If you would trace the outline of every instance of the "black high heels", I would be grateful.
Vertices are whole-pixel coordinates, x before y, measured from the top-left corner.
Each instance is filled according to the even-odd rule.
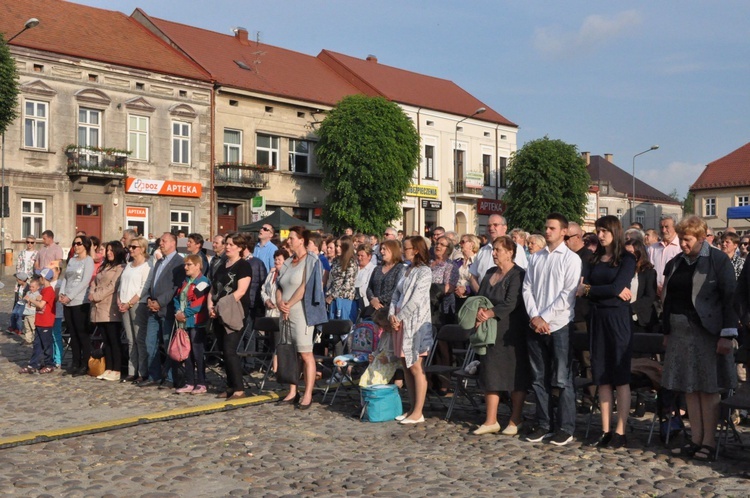
[[[289,399],[281,399],[277,401],[277,404],[280,405],[292,404],[296,404],[299,402],[300,398],[300,394],[298,392],[293,398]]]

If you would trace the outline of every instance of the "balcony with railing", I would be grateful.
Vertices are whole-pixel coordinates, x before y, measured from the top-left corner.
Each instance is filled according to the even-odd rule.
[[[269,166],[240,163],[218,163],[215,165],[214,184],[217,187],[241,188],[257,190],[269,188],[269,173],[275,169]]]
[[[67,159],[67,174],[71,177],[95,177],[107,179],[124,179],[127,175],[127,164],[130,151],[109,148],[71,145],[65,148],[65,152]]]
[[[483,196],[483,189],[472,186],[467,186],[467,182],[473,185],[473,182],[465,180],[450,180],[450,190],[449,194],[451,197],[480,198]]]

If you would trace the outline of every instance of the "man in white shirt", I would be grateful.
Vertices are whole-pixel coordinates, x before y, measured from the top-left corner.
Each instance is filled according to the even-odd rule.
[[[662,236],[660,241],[648,247],[648,255],[651,262],[654,266],[657,276],[657,294],[660,298],[664,279],[664,270],[668,262],[677,255],[681,253],[679,242],[675,229],[675,221],[673,217],[664,215],[660,221],[660,231]]]
[[[526,309],[530,318],[530,330],[527,339],[532,376],[532,386],[537,399],[536,407],[537,427],[523,439],[529,442],[540,442],[546,439],[558,446],[564,446],[573,440],[576,412],[572,370],[572,351],[570,347],[570,325],[574,317],[575,294],[581,277],[581,258],[564,244],[564,238],[567,233],[568,220],[557,212],[547,216],[545,227],[546,247],[531,256],[523,285],[522,293]],[[556,417],[557,431],[553,432],[550,424],[552,404],[550,395],[553,388],[559,388],[559,399]]]
[[[492,243],[497,237],[506,235],[507,229],[507,223],[504,217],[498,214],[494,214],[489,216],[487,229],[488,235],[488,243],[480,249],[475,258],[474,262],[470,267],[469,271],[476,279],[480,285],[487,270],[496,266],[492,256]],[[514,262],[521,268],[526,269],[528,264],[524,248],[517,244],[516,256]]]

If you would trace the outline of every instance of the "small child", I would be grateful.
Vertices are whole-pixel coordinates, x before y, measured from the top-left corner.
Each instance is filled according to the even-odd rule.
[[[27,273],[23,272],[19,272],[14,275],[17,282],[16,288],[15,303],[11,315],[8,333],[20,335],[23,329],[23,312],[26,304],[23,298],[28,290],[28,281],[29,277]]]
[[[19,374],[30,374],[37,373],[44,374],[53,372],[53,337],[52,332],[55,321],[55,306],[57,300],[54,289],[50,283],[54,276],[53,270],[45,268],[34,272],[42,278],[39,282],[42,286],[38,299],[27,300],[30,304],[34,306],[37,311],[35,320],[36,330],[31,358],[28,366],[20,370]]]
[[[32,303],[37,301],[41,297],[39,292],[40,286],[39,278],[31,278],[28,285],[28,291],[23,298],[25,305],[23,313],[24,337],[26,343],[30,345],[34,343],[35,329],[35,319],[37,312],[37,308]]]
[[[368,367],[361,377],[359,383],[360,387],[368,387],[374,385],[382,385],[390,383],[400,365],[399,359],[395,356],[393,346],[392,328],[388,319],[388,309],[384,307],[376,311],[372,317],[373,322],[380,328],[380,334],[377,346],[370,357],[370,363]]]

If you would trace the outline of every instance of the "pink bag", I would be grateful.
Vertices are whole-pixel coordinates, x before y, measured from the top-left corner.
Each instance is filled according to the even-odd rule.
[[[168,349],[168,356],[173,360],[177,362],[184,362],[188,357],[191,350],[191,345],[189,336],[183,327],[177,327],[173,334]]]

